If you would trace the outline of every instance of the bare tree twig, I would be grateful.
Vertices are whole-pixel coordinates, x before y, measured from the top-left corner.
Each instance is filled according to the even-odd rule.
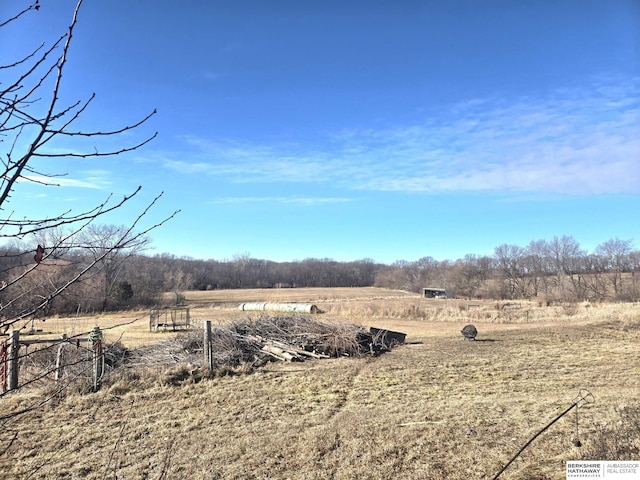
[[[132,398],[129,410],[125,419],[124,420],[118,436],[110,454],[107,464],[105,468],[105,474],[103,478],[107,477],[111,463],[113,459],[114,455],[121,440],[125,429],[127,425],[134,407],[134,401]],[[117,480],[117,463],[114,467],[113,478]]]

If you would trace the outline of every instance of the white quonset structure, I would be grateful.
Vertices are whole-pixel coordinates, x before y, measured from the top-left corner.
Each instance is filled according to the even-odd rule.
[[[251,303],[244,303],[239,305],[239,310],[244,311],[270,311],[285,312],[308,313],[314,314],[320,312],[317,306],[312,304],[296,303],[265,303],[253,302]]]

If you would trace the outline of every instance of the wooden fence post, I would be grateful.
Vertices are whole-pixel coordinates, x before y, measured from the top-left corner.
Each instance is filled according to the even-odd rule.
[[[210,371],[213,370],[213,362],[212,341],[211,343],[212,335],[212,330],[211,321],[205,321],[204,330],[204,363]]]
[[[94,326],[89,336],[89,341],[91,342],[92,360],[93,391],[95,392],[100,389],[103,372],[104,360],[102,345],[103,336],[99,326]]]
[[[14,390],[18,388],[18,375],[19,343],[19,330],[13,330],[9,335],[8,358],[8,391]]]
[[[63,363],[62,363],[64,347],[65,347],[65,343],[61,343],[58,349],[58,351],[56,357],[56,361],[55,378],[56,384],[62,378],[63,370]]]

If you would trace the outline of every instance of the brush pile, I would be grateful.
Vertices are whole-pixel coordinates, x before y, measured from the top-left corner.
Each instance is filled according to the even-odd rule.
[[[374,334],[355,325],[335,324],[297,315],[289,316],[276,316],[266,315],[253,320],[249,319],[235,322],[228,327],[214,327],[212,331],[211,346],[214,368],[219,369],[260,366],[270,360],[301,361],[311,358],[318,359],[345,356],[377,355],[390,349],[396,343],[385,341],[385,331],[375,330]],[[174,339],[132,351],[128,360],[129,366],[175,365],[181,363],[202,365],[204,348],[203,330],[194,330],[188,333],[180,334]]]

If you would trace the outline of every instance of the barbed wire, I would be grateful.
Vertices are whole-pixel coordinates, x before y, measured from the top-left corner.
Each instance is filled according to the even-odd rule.
[[[56,398],[60,398],[64,393],[68,389],[75,385],[79,378],[87,375],[85,370],[81,370],[80,372],[68,378],[66,382],[58,382],[57,386],[53,393],[47,396],[43,399],[21,410],[0,416],[0,422],[17,417],[18,416],[36,410]],[[92,331],[85,331],[66,338],[53,339],[51,344],[32,352],[17,357],[22,360],[56,347],[67,344],[73,345],[73,341],[90,335]],[[16,388],[12,390],[0,393],[0,399],[11,393],[14,393],[47,377],[55,373],[60,367],[54,366],[45,370],[29,380],[21,384]],[[148,317],[148,312],[146,314],[125,322],[121,322],[117,324],[101,329],[101,331],[111,330],[132,324]],[[80,355],[79,359],[70,363],[65,364],[65,368],[88,362],[86,356]],[[110,344],[102,353],[102,358],[109,354],[114,345],[118,343],[124,334],[124,331],[117,341]],[[87,352],[92,352],[88,347],[81,346],[76,341],[76,345],[81,349]]]

